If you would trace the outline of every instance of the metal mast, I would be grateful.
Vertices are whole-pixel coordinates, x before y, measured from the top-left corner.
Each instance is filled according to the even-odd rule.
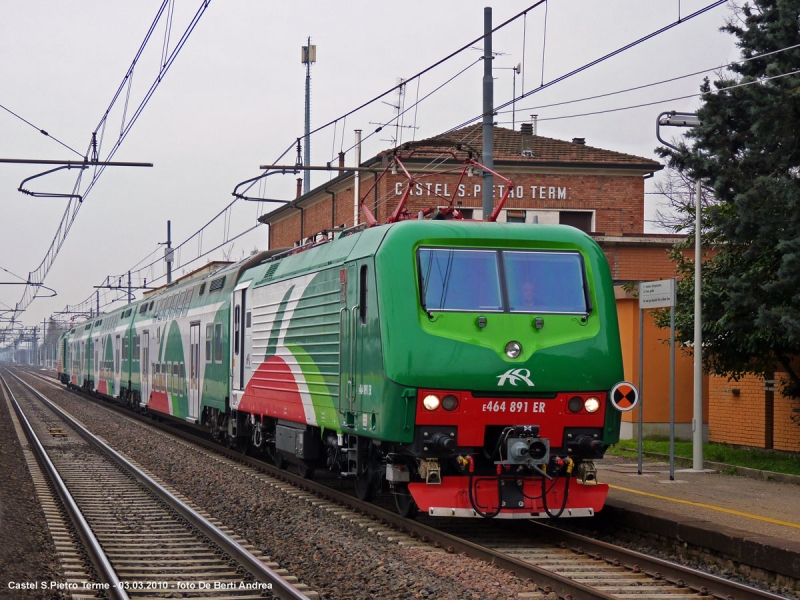
[[[492,51],[492,7],[484,7],[484,54],[483,99],[483,123],[482,127],[483,147],[482,163],[489,169],[494,169],[493,160],[493,86],[492,63],[493,58]],[[492,213],[494,205],[494,191],[493,176],[491,172],[483,171],[483,178],[482,202],[483,220],[487,219]]]
[[[301,61],[306,67],[305,94],[305,124],[304,147],[304,160],[305,166],[310,166],[310,83],[311,79],[310,74],[311,65],[316,62],[316,45],[311,45],[309,36],[307,45],[302,47],[302,52]],[[303,192],[306,193],[310,191],[310,171],[306,170],[304,174]]]

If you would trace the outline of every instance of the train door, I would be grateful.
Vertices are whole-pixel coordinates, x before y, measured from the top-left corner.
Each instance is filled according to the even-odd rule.
[[[190,324],[190,367],[188,393],[188,419],[197,421],[199,413],[199,379],[200,357],[200,322],[194,322]]]
[[[114,347],[114,373],[113,377],[114,381],[114,395],[115,397],[119,396],[121,373],[121,337],[119,334],[115,336]]]
[[[96,390],[100,379],[99,372],[99,344],[96,340],[94,343],[94,355],[92,377],[93,381],[92,390]]]
[[[250,374],[250,357],[246,347],[247,318],[246,314],[249,309],[247,299],[247,291],[250,281],[239,284],[234,291],[232,318],[232,333],[231,338],[233,349],[232,377],[234,390],[244,390]]]
[[[149,330],[142,331],[140,350],[141,355],[140,359],[141,379],[141,395],[140,404],[145,407],[149,402],[151,390],[149,351]]]

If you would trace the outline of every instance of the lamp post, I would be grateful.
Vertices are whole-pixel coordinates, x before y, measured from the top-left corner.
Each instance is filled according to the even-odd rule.
[[[702,314],[701,293],[702,289],[701,272],[701,195],[702,187],[699,177],[696,183],[695,200],[695,269],[694,280],[695,286],[694,309],[694,373],[693,418],[692,426],[693,434],[693,471],[703,471],[703,423],[702,400]],[[699,126],[701,122],[695,113],[682,113],[674,111],[660,113],[656,121],[656,136],[661,143],[677,151],[678,148],[662,139],[660,133],[660,126],[691,127]]]

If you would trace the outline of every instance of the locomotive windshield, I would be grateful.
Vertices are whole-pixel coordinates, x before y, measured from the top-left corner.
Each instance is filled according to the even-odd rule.
[[[418,252],[423,306],[428,310],[469,311],[503,311],[497,260],[497,252],[492,250],[464,250],[420,248]]]
[[[477,311],[525,313],[560,313],[583,314],[590,312],[590,307],[582,257],[576,252],[521,251],[515,250],[467,250],[440,248],[419,248],[418,257],[422,306],[427,310],[452,311]]]

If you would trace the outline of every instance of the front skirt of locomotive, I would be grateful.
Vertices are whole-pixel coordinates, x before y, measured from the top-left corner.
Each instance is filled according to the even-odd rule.
[[[454,517],[490,517],[502,519],[514,519],[582,517],[592,516],[603,508],[608,492],[608,484],[584,484],[575,479],[569,480],[566,505],[564,501],[565,487],[568,480],[564,476],[546,483],[546,498],[542,499],[542,486],[540,477],[503,477],[499,479],[495,476],[444,476],[440,484],[410,483],[408,488],[419,509],[431,516]]]

